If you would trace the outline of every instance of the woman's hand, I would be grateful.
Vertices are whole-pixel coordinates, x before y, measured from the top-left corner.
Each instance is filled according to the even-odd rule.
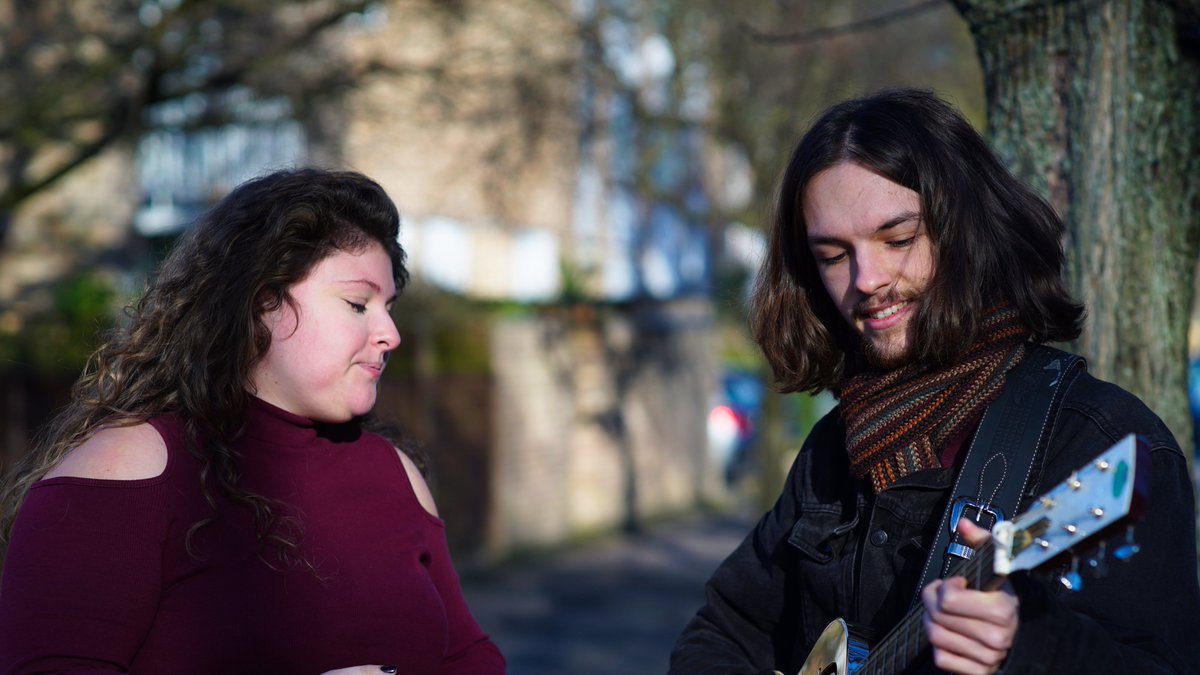
[[[1014,640],[1018,624],[1018,601],[1008,582],[995,591],[983,591],[967,588],[965,579],[960,576],[932,581],[922,592],[922,600],[925,608],[924,627],[934,652],[934,664],[943,670],[970,675],[989,675],[996,672],[1003,663]],[[959,523],[958,530],[969,545],[976,547],[985,542],[991,534],[963,518]]]

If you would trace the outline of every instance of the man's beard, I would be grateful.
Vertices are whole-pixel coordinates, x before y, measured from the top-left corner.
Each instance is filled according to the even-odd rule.
[[[875,343],[863,340],[863,353],[869,364],[875,368],[886,370],[894,370],[910,364],[913,359],[914,346],[910,335],[909,344],[902,350],[881,349]]]
[[[899,349],[894,349],[891,340],[881,345],[860,335],[859,339],[864,357],[872,367],[884,370],[893,370],[911,364],[914,359],[917,332],[916,327],[919,294],[914,292],[903,293],[893,292],[881,300],[887,302],[906,301],[912,303],[909,315],[903,328],[905,332],[903,338],[905,346]]]

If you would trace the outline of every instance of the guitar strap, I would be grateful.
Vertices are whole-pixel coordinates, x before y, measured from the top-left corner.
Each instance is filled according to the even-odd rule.
[[[1063,385],[1076,377],[1084,365],[1083,358],[1043,345],[1029,347],[1024,357],[1007,375],[1005,385],[997,399],[986,408],[953,485],[950,498],[937,529],[937,538],[930,550],[912,606],[920,604],[920,591],[933,579],[945,576],[956,561],[970,558],[974,552],[955,530],[960,517],[969,517],[988,530],[998,521],[1013,517],[1034,470],[1035,460],[1042,452],[1065,389]]]

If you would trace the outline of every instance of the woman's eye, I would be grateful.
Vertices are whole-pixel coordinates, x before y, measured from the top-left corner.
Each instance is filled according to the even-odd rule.
[[[349,306],[351,307],[354,312],[360,314],[365,313],[367,308],[365,304],[357,303],[350,301],[346,301]]]
[[[816,257],[818,262],[822,265],[833,265],[845,259],[846,255],[844,252],[832,255],[817,255]]]
[[[889,245],[895,248],[905,248],[913,244],[916,238],[916,235],[910,237],[902,239],[889,241]]]

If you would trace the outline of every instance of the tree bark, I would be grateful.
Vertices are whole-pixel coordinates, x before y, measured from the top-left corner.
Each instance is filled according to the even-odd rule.
[[[1187,396],[1188,331],[1193,300],[1193,281],[1200,242],[1200,55],[1188,33],[1194,26],[1200,2],[1155,0],[952,0],[971,27],[985,79],[990,139],[1004,162],[1048,197],[1065,219],[1069,288],[1090,310],[1086,328],[1074,348],[1088,359],[1090,371],[1137,394],[1165,420],[1191,458],[1192,428]]]

